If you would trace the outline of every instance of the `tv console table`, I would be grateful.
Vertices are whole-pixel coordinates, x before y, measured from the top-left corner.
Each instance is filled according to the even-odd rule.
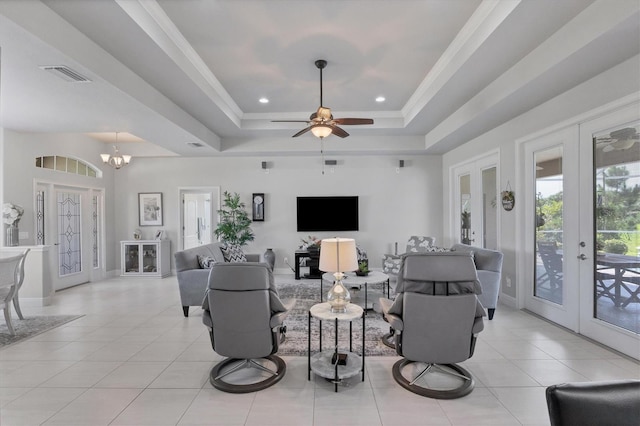
[[[298,280],[301,278],[300,273],[300,259],[307,258],[311,259],[310,253],[306,250],[296,250],[294,258],[295,264],[295,279]],[[321,279],[322,275],[322,272],[310,265],[310,272],[304,276],[304,278],[317,279]]]

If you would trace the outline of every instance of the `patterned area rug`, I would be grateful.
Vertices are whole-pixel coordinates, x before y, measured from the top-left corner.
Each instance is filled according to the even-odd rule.
[[[320,287],[319,280],[301,280],[290,283],[279,283],[277,287],[281,299],[290,298],[296,298],[296,304],[285,321],[287,329],[286,340],[279,348],[278,355],[306,356],[308,351],[308,311],[311,306],[320,302]],[[392,356],[397,355],[395,351],[382,344],[380,340],[381,336],[389,332],[389,324],[383,320],[382,315],[369,309],[366,314],[365,323],[366,327],[365,340],[366,356]],[[352,336],[353,351],[359,353],[362,349],[362,319],[353,321]],[[334,324],[325,322],[323,324],[323,349],[330,349],[334,343]],[[340,322],[338,331],[339,341],[339,348],[349,348],[349,322]],[[319,322],[312,317],[311,326],[312,331],[311,336],[312,351],[317,351],[319,342]],[[374,291],[370,288],[368,292],[368,299],[377,301],[380,296],[380,291]],[[352,299],[358,299],[359,293],[364,293],[364,288],[360,290],[349,289],[352,293]],[[328,292],[330,286],[325,284],[323,288],[324,293]]]
[[[12,323],[16,334],[12,336],[9,334],[8,329],[4,321],[0,325],[0,349],[37,335],[52,329],[81,317],[84,315],[56,315],[54,316],[41,316],[27,317],[23,320],[13,319]]]

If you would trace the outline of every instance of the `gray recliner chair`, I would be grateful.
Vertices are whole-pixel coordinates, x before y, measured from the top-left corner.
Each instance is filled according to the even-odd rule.
[[[203,305],[203,322],[209,330],[213,350],[220,355],[228,358],[214,366],[210,374],[210,382],[216,388],[225,392],[238,393],[254,392],[268,387],[276,383],[284,377],[286,370],[286,364],[281,358],[275,355],[287,329],[282,323],[296,300],[284,302],[279,298],[271,270],[266,263],[248,262],[244,263],[222,263],[214,264],[210,271],[206,293]],[[253,367],[258,370],[257,379],[246,384],[247,377],[242,375],[242,384],[223,380],[233,378],[232,373],[246,367]]]
[[[393,365],[393,378],[404,388],[419,395],[441,399],[450,399],[465,396],[473,390],[474,381],[470,372],[455,364],[470,358],[473,354],[477,334],[483,330],[484,310],[476,295],[482,292],[471,253],[455,252],[437,253],[411,253],[404,256],[398,277],[397,295],[394,301],[387,299],[379,299],[384,316],[394,330],[395,346],[397,353],[404,357]],[[437,389],[429,387],[429,373],[436,374],[445,373],[455,382],[453,388]],[[422,363],[425,367],[414,377],[408,379],[403,369],[412,363]]]

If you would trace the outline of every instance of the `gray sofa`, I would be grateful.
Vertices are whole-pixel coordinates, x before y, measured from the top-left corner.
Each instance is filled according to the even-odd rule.
[[[200,267],[197,256],[211,256],[217,262],[225,262],[220,246],[224,243],[216,242],[181,251],[174,252],[174,256],[180,295],[184,316],[188,318],[189,306],[201,306],[204,298],[207,287],[210,269],[204,269]],[[248,262],[260,262],[260,254],[245,254]]]
[[[471,246],[463,244],[454,244],[450,250],[464,252],[473,252],[478,278],[481,284],[482,289],[482,293],[478,295],[478,299],[487,310],[489,319],[493,319],[499,295],[501,282],[501,274],[503,259],[503,254],[498,251]]]

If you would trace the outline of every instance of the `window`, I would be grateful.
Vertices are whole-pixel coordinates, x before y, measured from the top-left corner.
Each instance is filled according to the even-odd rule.
[[[35,165],[36,167],[85,176],[97,178],[101,176],[101,172],[97,169],[81,160],[62,156],[44,156],[35,158]]]

